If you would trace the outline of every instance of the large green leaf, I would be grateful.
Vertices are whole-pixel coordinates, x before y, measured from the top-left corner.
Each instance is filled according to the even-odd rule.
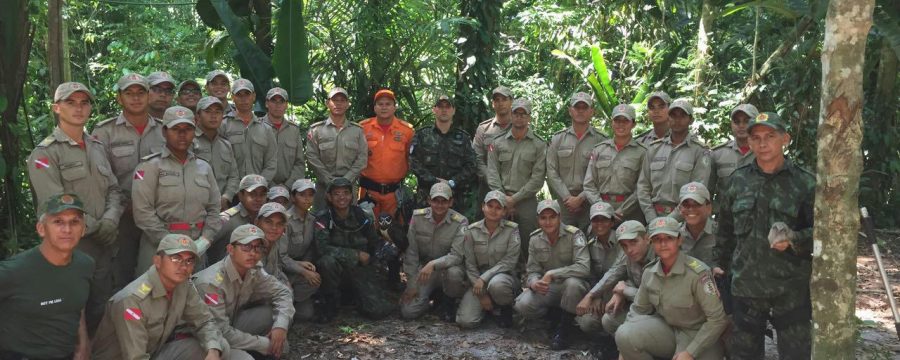
[[[599,45],[591,45],[591,57],[594,67],[596,78],[599,83],[601,90],[597,95],[601,100],[606,99],[604,107],[607,112],[611,111],[612,107],[618,104],[619,102],[609,76],[609,72],[606,63]]]
[[[265,94],[271,86],[271,80],[274,73],[271,60],[254,42],[249,36],[249,31],[247,26],[232,10],[227,0],[211,0],[211,3],[222,21],[237,49],[235,58],[241,70],[241,76],[250,80],[254,83],[258,98],[264,98]]]
[[[301,105],[307,102],[312,96],[312,78],[309,63],[309,48],[303,11],[303,0],[283,0],[278,18],[276,42],[273,57],[273,65],[281,85],[288,91],[291,103],[295,105]]]
[[[731,7],[726,7],[721,16],[726,17],[746,9],[751,9],[757,6],[761,8],[767,9],[786,18],[791,19],[797,18],[804,14],[789,6],[789,4],[782,0],[758,0],[756,1],[752,1]]]

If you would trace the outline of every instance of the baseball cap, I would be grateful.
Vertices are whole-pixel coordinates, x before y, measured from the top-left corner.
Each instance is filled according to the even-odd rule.
[[[298,179],[292,184],[291,191],[294,192],[301,192],[306,190],[311,189],[315,191],[315,184],[312,180],[308,179]]]
[[[196,85],[198,89],[202,86],[196,81],[192,79],[188,79],[188,80],[183,81],[179,84],[178,85],[176,89],[176,93],[182,91],[183,88],[187,85],[191,84]]]
[[[45,202],[45,214],[49,214],[52,215],[57,214],[65,210],[72,209],[78,210],[84,213],[84,203],[74,194],[65,193],[52,196]]]
[[[157,252],[162,252],[166,255],[172,255],[184,252],[191,252],[195,257],[200,257],[199,252],[195,243],[190,237],[180,234],[166,234],[161,240],[157,248]]]
[[[244,78],[236,79],[232,85],[231,90],[232,93],[235,94],[242,90],[246,90],[250,92],[255,92],[253,84],[248,80]]]
[[[56,89],[54,96],[54,102],[57,102],[68,99],[73,93],[78,92],[84,92],[88,96],[91,101],[95,100],[93,93],[83,84],[78,82],[67,82],[59,85]]]
[[[659,217],[650,222],[649,227],[650,238],[658,234],[665,234],[676,237],[680,235],[680,223],[676,219],[666,216],[662,216],[664,217]]]
[[[520,108],[524,110],[527,114],[531,115],[532,106],[531,102],[527,99],[523,98],[518,98],[520,99],[515,99],[512,104],[511,111],[514,111]]]
[[[348,93],[344,88],[338,87],[333,87],[328,93],[328,94],[327,98],[330,99],[334,97],[335,95],[339,94],[343,94],[344,96],[349,98],[349,94]]]
[[[591,205],[589,214],[591,219],[597,216],[601,216],[612,219],[614,217],[615,211],[611,204],[601,201]]]
[[[614,119],[618,116],[622,116],[631,121],[634,121],[635,117],[635,109],[631,105],[625,104],[620,104],[613,108],[611,119]]]
[[[224,109],[224,106],[221,101],[217,98],[213,96],[207,96],[200,99],[197,104],[197,110],[204,110],[208,109],[211,105],[218,105]]]
[[[437,99],[434,105],[435,106],[439,105],[441,103],[439,102],[445,101],[451,106],[455,106],[453,103],[453,102],[449,96],[445,94],[441,94]]]
[[[269,90],[266,95],[266,100],[270,100],[271,99],[275,96],[281,96],[284,100],[288,101],[288,94],[286,90],[282,88],[278,87],[274,87]]]
[[[337,188],[347,188],[351,190],[352,192],[352,183],[348,179],[341,177],[337,177],[332,180],[332,182],[328,185],[327,190],[329,193],[333,190]]]
[[[205,79],[207,84],[217,77],[221,76],[225,78],[228,82],[231,82],[231,78],[228,74],[221,70],[214,70],[212,71],[211,71],[207,74]]]
[[[514,97],[512,95],[512,91],[508,88],[504,86],[499,86],[493,89],[491,94],[492,96],[498,94],[499,94],[504,96],[508,98]]]
[[[589,106],[593,107],[593,99],[591,95],[587,93],[583,92],[578,92],[573,94],[569,101],[569,106],[574,107],[577,103],[582,102],[586,103]]]
[[[147,81],[151,87],[162,83],[167,82],[171,83],[173,87],[177,84],[174,79],[168,72],[162,71],[150,73],[147,77]]]
[[[145,90],[149,90],[150,85],[146,78],[140,74],[136,73],[131,73],[121,76],[117,82],[116,89],[119,92],[126,90],[129,87],[133,85],[138,85],[145,89]]]
[[[250,224],[244,224],[239,226],[233,230],[230,236],[229,243],[232,244],[236,243],[241,244],[248,244],[256,240],[264,240],[264,232],[258,227],[254,225]]]
[[[625,240],[635,239],[642,235],[646,233],[646,229],[643,224],[637,221],[633,220],[628,220],[619,225],[616,231],[616,236],[618,241]]]
[[[433,199],[437,197],[442,197],[448,200],[452,198],[452,190],[449,185],[443,182],[437,182],[431,187],[429,195],[429,199]]]
[[[377,101],[379,98],[384,97],[388,97],[392,99],[390,100],[396,101],[396,100],[394,92],[388,89],[384,89],[377,91],[374,96],[374,100]]]
[[[277,185],[269,188],[267,195],[267,199],[272,200],[281,197],[290,198],[290,194],[287,188],[281,185]]]
[[[710,194],[706,186],[699,182],[691,182],[684,185],[680,188],[680,198],[679,202],[683,202],[688,199],[691,199],[701,204],[706,204],[710,199]]]
[[[682,109],[687,115],[692,116],[693,114],[693,108],[689,101],[683,98],[680,98],[673,101],[669,106],[668,112],[671,113],[675,109]]]
[[[750,104],[740,104],[732,110],[729,117],[733,117],[737,112],[742,112],[748,115],[751,120],[755,118],[759,115],[759,111],[754,105]]]
[[[506,206],[506,198],[505,194],[497,190],[492,190],[485,195],[484,202],[485,204],[493,200],[498,201],[501,206],[505,208]]]
[[[248,174],[242,178],[239,184],[239,189],[244,190],[249,192],[261,187],[268,189],[267,181],[263,176],[255,174]]]
[[[779,131],[783,132],[787,130],[786,125],[778,114],[773,112],[764,112],[759,114],[752,120],[748,126],[748,131],[752,130],[753,127],[757,125],[763,125]]]
[[[274,202],[269,202],[262,205],[258,213],[257,218],[266,218],[273,215],[277,213],[284,215],[285,219],[289,219],[289,215],[286,208],[282,205],[278,203]]]
[[[164,112],[163,119],[163,126],[167,128],[171,128],[179,124],[185,123],[189,124],[193,127],[196,127],[194,120],[194,113],[189,109],[185,107],[179,106],[174,106],[169,108]]]
[[[672,103],[671,98],[665,91],[658,91],[651,93],[647,100],[648,105],[650,101],[655,98],[658,98],[663,101],[667,104],[667,105]]]
[[[559,214],[561,210],[559,204],[556,200],[550,199],[545,199],[547,200],[540,201],[537,206],[537,214],[540,215],[543,211],[548,209],[552,210],[556,213]]]

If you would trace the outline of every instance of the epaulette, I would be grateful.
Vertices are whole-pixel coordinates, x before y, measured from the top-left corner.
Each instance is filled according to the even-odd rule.
[[[451,218],[452,220],[460,223],[463,223],[466,219],[464,216],[458,213],[456,213],[451,216]]]
[[[323,121],[320,121],[313,123],[309,126],[309,129],[313,129],[312,128],[324,125],[326,122],[326,120],[321,120]]]
[[[414,129],[414,126],[411,124],[403,120],[397,119],[400,123],[404,125],[410,129]]]
[[[360,126],[365,125],[373,121],[375,121],[375,118],[369,118],[359,122],[359,124]]]
[[[664,140],[666,139],[664,138],[661,138],[657,139],[651,142],[649,145],[654,145],[658,143],[660,143]]]
[[[238,214],[241,210],[236,206],[234,206],[220,213],[220,216],[226,216],[229,218],[233,216]]]
[[[347,120],[345,120],[345,125],[350,125],[352,126],[361,127],[361,124],[353,121]]]
[[[217,286],[222,284],[224,281],[224,276],[221,270],[217,272],[214,279],[214,282]]]
[[[697,273],[702,273],[710,269],[707,265],[695,258],[688,256],[687,266]]]
[[[567,225],[565,229],[569,232],[573,234],[577,233],[579,229],[576,227],[571,225]]]
[[[699,145],[704,148],[708,148],[708,146],[697,137],[695,136],[690,136],[690,141],[691,141]]]
[[[46,147],[52,144],[55,140],[53,136],[51,135],[50,135],[40,142],[37,146],[40,147]]]
[[[488,124],[494,120],[494,118],[490,118],[490,119],[485,120],[479,123],[478,125],[481,126],[479,125],[484,125]]]
[[[719,144],[711,148],[711,150],[716,150],[725,147],[729,145],[730,141],[726,141],[726,142]]]
[[[103,144],[103,143],[99,138],[98,136],[94,135],[90,135],[86,137],[89,139],[89,140],[99,144]]]
[[[423,215],[427,213],[427,209],[426,208],[423,208],[419,209],[415,209],[413,213],[413,215]]]
[[[161,125],[163,124],[163,120],[161,118],[157,118],[152,116],[150,116],[151,119]]]
[[[539,229],[536,229],[529,234],[529,238],[530,237],[538,235],[542,232],[542,229],[538,228]]]
[[[636,141],[635,143],[641,147],[643,147],[645,149],[649,149],[649,147],[645,144],[642,142]]]
[[[142,160],[148,160],[154,157],[160,156],[161,154],[161,152],[157,152],[159,153],[154,153],[147,155],[143,157],[142,156]]]
[[[467,227],[467,229],[476,229],[478,227],[478,223],[476,222],[477,223],[469,224]]]
[[[464,135],[466,138],[471,139],[472,137],[468,132],[458,127],[454,130]]]
[[[95,129],[99,127],[101,127],[107,124],[115,121],[118,117],[113,117],[106,119],[99,122],[94,126]]]
[[[504,220],[503,223],[506,227],[507,226],[514,228],[518,228],[519,224],[508,220]]]
[[[134,293],[132,294],[141,299],[145,298],[145,297],[151,292],[152,288],[150,284],[146,282],[144,282],[140,284],[142,285],[137,286],[133,292]]]
[[[562,129],[561,129],[553,133],[553,135],[561,134],[562,133],[566,132],[569,128],[567,127]]]
[[[597,242],[597,237],[595,236],[590,236],[590,239],[589,237],[586,244],[588,245],[591,245]]]

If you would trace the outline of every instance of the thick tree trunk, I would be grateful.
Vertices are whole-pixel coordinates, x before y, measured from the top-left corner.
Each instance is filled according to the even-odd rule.
[[[700,99],[705,92],[706,87],[704,83],[707,77],[709,69],[711,68],[709,63],[711,50],[710,49],[711,43],[710,38],[716,14],[714,0],[703,0],[701,10],[701,17],[699,23],[695,63],[694,85],[695,83],[694,96],[695,99]]]
[[[822,58],[822,92],[818,133],[817,178],[812,279],[810,285],[813,313],[813,356],[817,359],[855,359],[855,336],[856,248],[859,226],[858,190],[862,164],[861,142],[862,138],[863,78],[864,59],[867,36],[872,23],[874,0],[831,0],[827,13]]]
[[[485,97],[490,97],[490,91],[499,84],[495,83],[496,79],[493,75],[496,63],[495,48],[498,42],[500,10],[503,2],[496,0],[464,0],[459,3],[461,16],[474,19],[479,23],[474,26],[464,24],[460,25],[460,37],[466,39],[457,45],[457,65],[456,72],[457,76],[455,94],[456,113],[453,121],[470,133],[474,133],[475,128],[480,121],[487,119],[490,115]]]

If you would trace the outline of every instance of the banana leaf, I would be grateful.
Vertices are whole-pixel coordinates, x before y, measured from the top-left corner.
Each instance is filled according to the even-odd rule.
[[[240,68],[242,77],[249,79],[254,85],[258,100],[263,98],[271,86],[271,80],[274,74],[271,60],[255,43],[250,37],[248,27],[232,10],[227,0],[210,0],[219,17],[235,44],[236,50],[234,57]]]
[[[309,62],[309,48],[304,17],[302,12],[303,6],[303,0],[284,0],[278,16],[277,34],[273,57],[273,65],[281,86],[288,91],[290,102],[295,105],[301,105],[307,102],[312,96],[312,79]]]

